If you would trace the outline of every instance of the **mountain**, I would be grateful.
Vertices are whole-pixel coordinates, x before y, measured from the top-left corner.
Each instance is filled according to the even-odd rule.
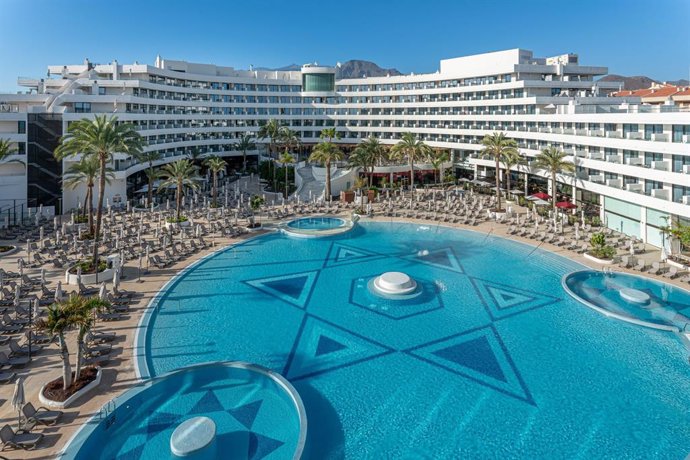
[[[359,78],[365,75],[368,77],[373,77],[391,75],[391,76],[402,75],[397,69],[393,68],[388,69],[379,67],[378,65],[372,62],[363,60],[349,60],[341,65],[340,74],[340,78]]]
[[[652,79],[646,76],[632,76],[628,77],[614,74],[610,74],[600,79],[599,81],[608,81],[623,82],[625,90],[633,90],[650,88],[653,83],[662,83],[664,82]],[[690,85],[688,80],[680,79],[682,80],[670,81],[666,82],[666,83],[678,86],[686,86]]]
[[[388,69],[379,67],[378,65],[370,61],[360,60],[349,60],[342,64],[338,74],[338,78],[359,78],[365,75],[368,77],[373,77],[391,75],[403,75],[397,69],[393,68]],[[255,67],[255,70],[264,70],[289,71],[300,70],[302,66],[295,64],[291,64],[289,65],[278,68]]]

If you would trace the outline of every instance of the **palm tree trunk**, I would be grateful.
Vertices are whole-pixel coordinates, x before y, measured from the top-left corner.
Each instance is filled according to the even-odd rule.
[[[177,220],[179,224],[179,222],[181,214],[182,196],[182,188],[183,184],[178,179],[176,194],[176,210],[177,208],[176,217]]]
[[[288,166],[286,162],[285,167],[285,197],[287,200],[288,194]]]
[[[106,179],[106,156],[102,153],[100,156],[100,168],[99,191],[99,196],[97,208],[96,225],[94,239],[93,262],[97,272],[98,248],[100,239],[100,235],[102,216],[102,212],[104,199]]]
[[[326,167],[326,197],[325,197],[329,202],[331,199],[331,190],[330,165],[330,161],[329,161],[325,163]]]
[[[370,171],[368,180],[369,188],[371,188],[373,184],[373,178],[374,170],[375,166],[373,164],[371,167],[371,171]]]
[[[83,353],[82,351],[84,344],[84,338],[86,331],[82,328],[80,328],[77,338],[76,364],[75,369],[75,379],[78,380],[80,376],[82,365],[82,357]]]
[[[147,203],[147,207],[151,207],[152,203],[153,189],[153,169],[152,164],[150,164],[149,169],[148,186]]]
[[[91,191],[91,190],[88,184],[87,185],[87,189],[83,205],[82,216],[87,216],[87,212],[90,212],[87,208],[89,201],[89,195]],[[91,226],[89,223],[90,230],[92,230]]]
[[[247,159],[246,150],[247,149],[243,150],[243,173],[246,173],[247,167]]]
[[[94,233],[93,211],[93,184],[91,184],[87,193],[89,199],[88,204],[88,208],[87,212],[88,218],[88,222],[89,232]]]
[[[557,200],[556,193],[557,189],[556,178],[556,174],[555,170],[553,171],[552,172],[552,202],[554,212],[556,209],[556,204]]]
[[[65,338],[63,333],[59,334],[60,353],[62,362],[63,372],[63,389],[65,390],[71,386],[72,382],[72,376],[71,365],[69,361],[69,354],[66,343]]]
[[[213,173],[213,182],[212,199],[213,203],[211,204],[214,206],[216,205],[217,195],[217,174],[214,170]]]
[[[413,190],[414,186],[414,166],[412,157],[410,157],[410,190]]]
[[[495,175],[496,193],[497,201],[497,211],[501,211],[501,205],[500,184],[500,178],[499,161],[498,157],[496,157],[495,164],[496,168]]]

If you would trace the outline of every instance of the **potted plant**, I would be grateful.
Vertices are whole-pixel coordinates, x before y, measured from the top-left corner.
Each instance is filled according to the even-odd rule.
[[[261,207],[264,205],[265,201],[263,197],[258,195],[253,195],[250,199],[249,203],[254,215],[257,214]],[[256,223],[253,215],[248,219],[249,223],[247,227],[250,231],[260,229],[262,226],[260,222]]]
[[[91,366],[83,367],[83,356],[84,340],[94,323],[94,313],[108,308],[110,304],[106,301],[96,298],[88,298],[74,294],[68,298],[52,305],[47,308],[48,316],[37,323],[39,329],[57,337],[62,365],[62,376],[43,385],[39,393],[39,399],[41,403],[51,407],[62,408],[68,407],[73,402],[99,385],[101,380],[101,368]],[[77,347],[75,372],[72,372],[66,335],[69,331],[77,328]]]
[[[616,254],[616,249],[612,246],[608,245],[606,241],[606,237],[604,233],[599,232],[593,234],[590,239],[590,249],[585,253],[585,257],[598,263],[605,264],[611,264]]]

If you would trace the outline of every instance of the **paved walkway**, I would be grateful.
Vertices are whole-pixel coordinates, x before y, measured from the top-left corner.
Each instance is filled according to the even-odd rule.
[[[139,283],[136,266],[125,267],[126,278],[122,280],[121,288],[139,293],[138,301],[132,308],[128,319],[111,323],[99,324],[99,328],[116,332],[121,335],[114,347],[115,359],[104,368],[104,378],[100,387],[89,397],[82,400],[80,405],[67,409],[61,422],[57,427],[38,428],[34,431],[43,433],[45,437],[40,448],[34,451],[6,451],[1,454],[10,459],[53,459],[80,426],[109,400],[123,392],[137,382],[133,361],[133,344],[135,333],[141,314],[151,298],[168,280],[186,266],[215,250],[239,241],[215,237],[216,248],[200,252],[169,268],[159,269],[152,268],[150,274],[143,276]],[[23,369],[18,370],[18,374],[25,377],[26,400],[38,405],[38,393],[42,384],[61,375],[61,365],[55,344],[39,353],[30,365]],[[0,385],[0,426],[9,423],[16,427],[18,414],[10,407],[14,384]],[[517,240],[533,246],[539,244],[532,240],[506,235],[507,225],[494,222],[483,222],[471,230]],[[580,255],[557,246],[542,244],[542,248],[594,268],[600,268]],[[16,258],[27,256],[24,251],[4,258],[0,257],[0,268],[16,271]],[[47,282],[54,287],[58,279],[64,279],[64,274],[61,270],[47,269]],[[372,220],[379,221],[401,221],[432,225],[438,223],[404,218],[391,218],[379,216]],[[659,251],[650,251],[640,256],[650,261],[659,260]],[[463,225],[442,223],[438,225],[463,228]],[[75,350],[73,333],[70,339],[70,351]],[[681,285],[679,281],[663,279],[668,282]],[[249,181],[246,186],[253,187],[253,183]],[[619,271],[631,271],[615,267]]]

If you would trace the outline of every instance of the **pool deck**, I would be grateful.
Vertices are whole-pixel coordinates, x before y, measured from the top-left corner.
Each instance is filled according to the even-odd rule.
[[[125,268],[126,278],[121,281],[121,289],[140,293],[127,319],[110,323],[99,323],[98,327],[121,335],[113,347],[114,359],[104,368],[102,384],[91,395],[84,398],[82,403],[67,409],[59,424],[53,427],[37,427],[34,432],[43,433],[44,437],[39,448],[33,451],[8,450],[0,454],[10,459],[53,459],[80,426],[100,409],[105,403],[137,383],[133,358],[133,347],[136,331],[141,315],[149,301],[168,280],[187,266],[213,251],[265,232],[257,232],[234,239],[215,237],[215,248],[201,251],[170,267],[163,269],[151,268],[150,273],[141,277],[142,283],[137,282],[137,269],[131,261]],[[38,393],[43,383],[61,376],[61,365],[57,346],[53,344],[39,353],[30,365],[16,371],[18,375],[24,377],[26,400],[39,407]],[[540,243],[532,240],[507,234],[508,224],[485,222],[473,227],[457,224],[430,222],[426,220],[377,216],[373,218],[363,218],[361,222],[407,222],[432,226],[438,225],[482,232],[522,242],[535,247]],[[18,414],[12,407],[11,402],[14,386],[14,382],[0,386],[0,426],[8,423],[16,427]],[[595,269],[602,268],[581,255],[558,246],[542,243],[541,248]],[[20,252],[0,260],[0,268],[16,271],[16,258],[27,256],[24,244]],[[46,267],[46,277],[48,284],[54,286],[57,281],[64,278],[64,271]],[[659,260],[659,250],[650,250],[638,257],[650,262]],[[688,289],[688,284],[658,276],[643,275]],[[68,336],[70,351],[75,351],[74,332]],[[631,270],[615,267],[616,271],[640,274]],[[349,217],[349,211],[329,217]],[[39,270],[25,270],[30,276],[35,275]],[[686,337],[690,342],[690,334]]]

